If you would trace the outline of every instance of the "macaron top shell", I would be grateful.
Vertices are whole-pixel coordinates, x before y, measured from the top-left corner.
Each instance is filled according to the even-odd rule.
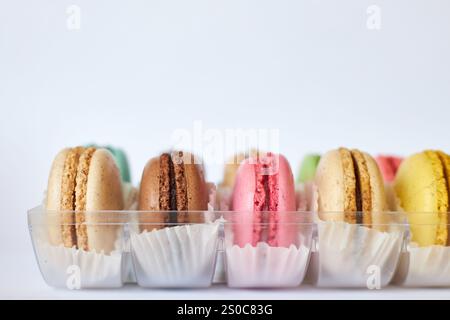
[[[120,173],[116,164],[109,151],[105,149],[97,149],[91,156],[88,174],[85,198],[85,210],[89,211],[104,210],[123,210],[124,206]],[[88,214],[83,218],[87,225],[92,225],[92,227],[86,229],[86,237],[82,238],[81,229],[77,234],[78,246],[82,247],[81,241],[86,249],[93,249],[99,251],[111,252],[114,248],[114,242],[117,236],[117,227],[113,225],[109,226],[96,227],[96,224],[108,221],[105,214],[100,214]]]
[[[154,229],[160,229],[164,227],[167,222],[169,222],[169,215],[166,213],[160,212],[160,181],[161,177],[160,164],[160,157],[155,157],[148,161],[144,169],[141,180],[138,205],[138,210],[153,212],[148,214],[142,212],[139,217],[140,227],[141,231],[147,230],[150,231]]]
[[[160,174],[160,158],[159,156],[149,160],[145,166],[143,172],[141,180],[139,196],[139,200],[138,209],[143,210],[153,211],[160,210],[159,194]]]
[[[388,209],[386,192],[382,175],[380,170],[375,159],[366,153],[364,153],[365,158],[368,171],[370,177],[370,182],[372,205],[372,213],[371,217],[373,225],[379,226],[378,229],[383,229],[385,228],[384,224],[388,223],[387,216],[383,213]]]
[[[120,210],[124,207],[123,200],[120,173],[110,153],[104,149],[97,149],[92,155],[90,162],[87,181],[86,198],[86,210],[90,211],[101,210]]]
[[[355,201],[353,199],[346,200],[346,195],[344,175],[344,171],[339,150],[333,150],[326,153],[322,156],[316,171],[315,181],[319,194],[317,201],[318,201],[318,209],[319,213],[325,212],[327,216],[323,216],[323,219],[328,220],[334,220],[343,221],[346,203]]]
[[[100,146],[95,144],[88,144],[85,148],[91,147],[95,147],[93,148],[101,149],[100,148],[108,150],[113,156],[119,169],[121,177],[123,182],[130,183],[131,181],[131,176],[129,166],[128,159],[125,152],[122,149],[108,145],[104,146]]]
[[[56,245],[63,243],[61,228],[62,216],[56,211],[59,211],[61,207],[62,187],[62,178],[63,180],[65,161],[70,149],[67,148],[60,151],[53,160],[48,180],[48,185],[45,204],[46,209],[53,211],[52,213],[47,216],[49,227],[49,239],[51,244]]]
[[[233,220],[234,226],[234,242],[241,247],[248,243],[255,245],[258,240],[258,235],[254,236],[254,214],[256,182],[255,175],[255,164],[251,164],[248,160],[242,163],[237,172],[236,178],[233,190],[232,198],[231,209],[237,212],[238,215]],[[260,231],[256,231],[257,235]]]
[[[184,159],[184,173],[186,181],[187,203],[188,210],[207,210],[208,202],[208,192],[204,173],[204,169],[202,165],[195,163],[194,155],[185,152],[181,155]]]
[[[400,207],[408,213],[408,217],[412,234],[412,241],[417,242],[420,246],[437,245],[444,245],[448,244],[448,227],[449,195],[448,174],[450,167],[450,157],[442,152],[428,150],[413,155],[404,160],[397,173],[394,183],[394,188],[399,201]]]
[[[51,167],[49,176],[48,181],[48,185],[46,199],[46,208],[49,210],[59,210],[61,203],[61,182],[63,178],[64,170],[65,160],[70,149],[67,148],[60,151],[55,157]]]
[[[294,180],[291,168],[288,162],[284,156],[280,155],[278,157],[278,183],[276,190],[278,194],[277,207],[277,211],[282,212],[289,212],[296,211],[296,196],[295,191]],[[282,223],[284,215],[280,215],[279,218]]]
[[[61,242],[67,247],[72,247],[77,245],[75,225],[75,216],[72,211],[76,210],[75,205],[75,198],[76,180],[78,172],[78,166],[80,158],[85,149],[82,147],[74,147],[76,148],[65,149],[58,153],[53,163],[49,177],[46,206],[47,210],[57,210],[48,214],[49,232],[50,242],[58,246]]]

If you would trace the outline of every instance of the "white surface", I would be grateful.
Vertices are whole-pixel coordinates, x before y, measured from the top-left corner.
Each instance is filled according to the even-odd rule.
[[[215,285],[210,288],[193,290],[185,289],[181,290],[173,289],[146,289],[133,285],[127,285],[122,288],[106,290],[73,290],[57,289],[47,286],[41,276],[34,258],[27,250],[23,252],[7,253],[11,259],[2,262],[2,272],[0,276],[0,283],[2,287],[0,294],[0,299],[20,299],[24,298],[31,299],[450,299],[450,288],[444,289],[435,288],[431,289],[419,289],[392,287],[384,288],[380,290],[356,289],[331,289],[317,288],[310,286],[303,286],[292,289],[264,289],[232,289],[222,285]]]
[[[446,0],[346,0],[342,1],[326,0],[216,0],[163,0],[108,1],[70,0],[54,1],[0,0],[0,148],[2,152],[0,171],[0,296],[35,297],[56,294],[45,286],[36,271],[26,224],[26,210],[40,203],[53,157],[61,147],[92,142],[113,144],[125,148],[129,153],[134,181],[138,182],[143,167],[147,159],[173,144],[170,138],[175,129],[192,129],[194,120],[201,120],[205,129],[244,128],[274,128],[280,131],[280,150],[287,156],[295,170],[303,153],[314,151],[322,152],[341,145],[361,148],[369,152],[407,154],[427,148],[450,150],[448,122],[450,114],[450,2]],[[68,31],[66,8],[73,3],[81,7],[81,30]],[[381,9],[381,30],[367,30],[367,8],[375,2]],[[207,165],[210,181],[219,181],[222,165]],[[190,297],[189,291],[165,293]]]

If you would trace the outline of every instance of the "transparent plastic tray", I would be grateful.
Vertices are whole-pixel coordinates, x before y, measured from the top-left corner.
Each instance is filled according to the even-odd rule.
[[[419,246],[411,241],[411,232],[420,228],[434,230],[436,225],[424,224],[408,225],[406,214],[399,212],[379,213],[377,222],[369,226],[333,221],[334,213],[291,212],[283,213],[283,220],[270,225],[266,223],[249,223],[243,220],[243,212],[221,211],[172,212],[115,211],[85,212],[85,231],[91,239],[86,248],[66,247],[60,237],[63,228],[76,228],[77,224],[63,224],[61,219],[65,214],[73,216],[81,213],[48,211],[41,206],[28,211],[28,224],[37,261],[44,279],[51,286],[73,289],[121,287],[125,282],[135,282],[142,287],[177,288],[209,287],[212,282],[225,282],[231,287],[258,287],[273,288],[298,286],[304,281],[312,282],[318,286],[339,288],[354,287],[376,289],[390,284],[417,287],[450,287],[450,246]],[[166,216],[170,222],[170,215],[174,218],[190,216],[191,223],[161,223],[161,216]],[[241,231],[258,230],[258,241],[239,239]],[[281,240],[273,241],[271,227],[282,232]],[[261,221],[270,221],[270,212],[263,212]]]

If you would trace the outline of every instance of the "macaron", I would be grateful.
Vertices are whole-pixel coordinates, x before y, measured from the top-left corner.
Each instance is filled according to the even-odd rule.
[[[149,231],[162,228],[171,224],[184,223],[198,223],[203,222],[203,216],[197,212],[189,212],[207,210],[208,204],[208,192],[203,167],[192,154],[181,151],[163,153],[159,156],[149,160],[143,171],[140,187],[138,210],[147,211],[155,211],[150,214],[141,214],[140,225],[141,232],[145,230]]]
[[[450,208],[450,156],[442,151],[427,150],[423,152],[412,155],[404,160],[400,166],[394,181],[394,188],[401,208],[407,213],[412,237],[412,241],[418,243],[419,246],[440,245],[450,245],[448,225],[449,223],[448,219]]]
[[[293,215],[288,213],[296,210],[296,197],[292,172],[289,164],[284,156],[270,153],[256,157],[249,157],[242,162],[238,170],[232,196],[232,210],[236,211],[233,222],[234,243],[243,248],[247,244],[254,246],[259,242],[266,242],[271,246],[288,246],[294,243],[298,234],[295,229],[295,225],[288,223],[293,221]]]
[[[395,156],[385,155],[380,155],[375,158],[385,181],[386,182],[392,182],[394,179],[397,171],[400,165],[403,160],[403,158]]]
[[[87,147],[104,148],[111,152],[113,156],[120,171],[122,180],[124,182],[130,183],[131,181],[131,176],[130,172],[128,159],[126,154],[122,149],[108,145],[104,146],[99,146],[95,144],[90,144],[85,147]]]
[[[58,153],[53,162],[49,176],[46,203],[49,221],[49,230],[50,242],[55,245],[62,244],[66,247],[74,247],[85,250],[92,250],[110,252],[113,248],[117,233],[117,225],[100,225],[106,221],[104,216],[100,214],[86,214],[86,212],[104,210],[122,210],[124,206],[123,202],[122,185],[119,170],[111,153],[105,149],[76,147],[64,149]]]
[[[336,220],[356,224],[363,224],[369,227],[383,224],[380,213],[387,209],[386,199],[383,180],[379,169],[375,160],[368,154],[355,149],[350,150],[345,148],[341,148],[327,152],[321,157],[315,177],[315,184],[317,188],[318,198],[318,206],[319,216],[325,220]]]
[[[314,180],[314,179],[318,164],[320,160],[320,155],[318,154],[308,154],[302,160],[298,174],[297,181],[300,183],[305,183]]]

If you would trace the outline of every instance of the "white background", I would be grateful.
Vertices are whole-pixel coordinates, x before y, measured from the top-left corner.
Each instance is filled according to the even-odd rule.
[[[92,142],[113,144],[124,148],[129,154],[134,182],[138,183],[145,161],[172,145],[171,136],[176,129],[192,129],[194,120],[200,120],[205,129],[245,128],[272,128],[280,131],[280,151],[286,154],[295,170],[303,154],[313,151],[322,152],[340,146],[357,147],[372,153],[392,153],[404,155],[427,148],[439,148],[449,151],[450,87],[450,2],[445,0],[397,0],[391,1],[335,0],[204,0],[100,1],[0,0],[0,145],[1,155],[0,178],[0,298],[20,297],[59,296],[61,292],[48,288],[41,278],[34,260],[26,223],[26,210],[40,203],[53,157],[63,147]],[[368,6],[373,4],[381,7],[381,30],[370,30],[366,27]],[[67,29],[67,6],[75,4],[81,8],[81,30]],[[221,166],[206,164],[210,180],[218,182],[221,177]]]

